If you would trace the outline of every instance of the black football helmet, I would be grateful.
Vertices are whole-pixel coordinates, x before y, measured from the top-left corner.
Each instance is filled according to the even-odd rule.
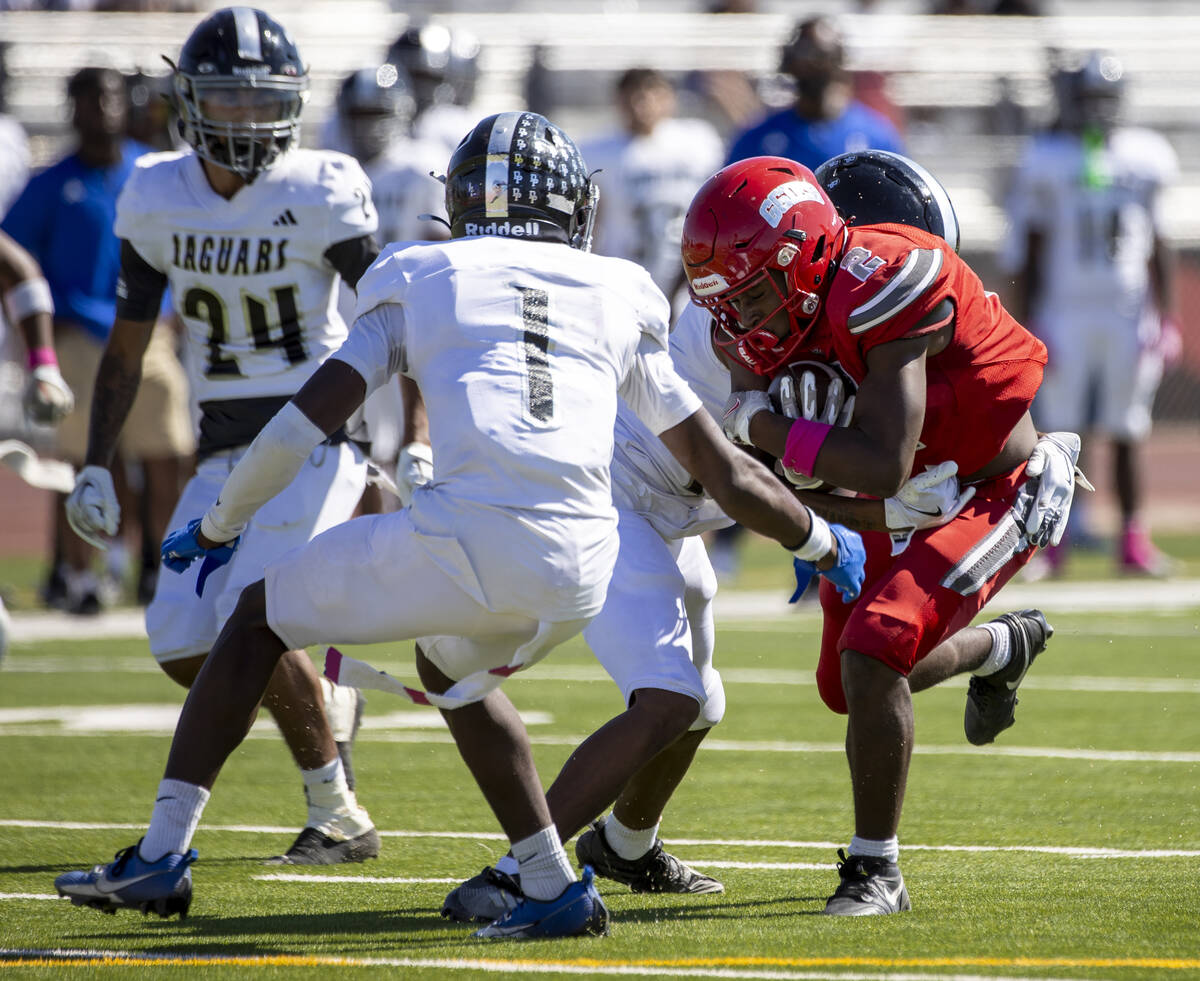
[[[411,79],[418,113],[423,112],[432,105],[448,103],[464,106],[473,101],[478,72],[479,42],[464,31],[453,31],[441,24],[432,23],[421,26],[410,26],[393,42],[386,55],[386,60],[400,67]]]
[[[1124,93],[1125,82],[1123,65],[1117,57],[1105,51],[1090,51],[1078,69],[1071,73],[1068,80],[1068,91],[1073,103],[1074,117],[1080,126],[1094,126],[1106,129],[1112,127],[1117,121]]]
[[[179,105],[181,134],[200,157],[236,173],[250,183],[299,139],[301,110],[308,94],[309,76],[292,38],[280,24],[263,11],[248,7],[221,8],[199,24],[185,42],[174,70],[174,89]]]
[[[445,184],[445,199],[452,237],[491,235],[562,242],[586,251],[590,248],[598,192],[576,145],[564,132],[540,114],[514,111],[489,116],[476,125],[459,144],[449,161]]]
[[[365,68],[348,75],[340,85],[337,97],[338,120],[353,155],[362,163],[375,159],[406,131],[415,113],[415,102],[407,75],[393,64],[386,63],[375,68]]]
[[[848,225],[899,223],[921,228],[945,239],[957,253],[960,243],[960,230],[954,207],[944,186],[923,167],[905,156],[882,150],[866,150],[841,154],[820,165],[814,174]]]

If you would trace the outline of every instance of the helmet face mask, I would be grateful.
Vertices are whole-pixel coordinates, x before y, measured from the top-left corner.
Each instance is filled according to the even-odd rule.
[[[694,198],[684,222],[682,253],[693,301],[709,310],[717,322],[716,343],[758,374],[769,375],[788,362],[815,326],[846,228],[833,204],[807,168],[784,158],[760,157],[733,163],[709,179]],[[767,325],[786,313],[788,329],[781,335]]]
[[[179,108],[181,134],[201,158],[233,172],[249,183],[300,139],[300,115],[308,93],[308,74],[291,39],[279,24],[263,12],[245,6],[218,10],[195,29],[183,46],[174,76],[174,88]]]
[[[486,117],[460,142],[447,167],[445,201],[452,237],[495,235],[561,242],[585,251],[590,249],[598,193],[576,144],[561,130],[543,116],[530,112],[508,112]]]

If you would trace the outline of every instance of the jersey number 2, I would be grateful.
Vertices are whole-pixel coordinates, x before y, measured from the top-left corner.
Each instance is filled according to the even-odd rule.
[[[243,311],[257,350],[273,347],[281,347],[290,366],[307,359],[307,353],[303,341],[294,285],[270,290],[278,312],[277,321],[281,328],[279,336],[271,336],[267,304],[251,294],[243,293]],[[184,294],[182,307],[184,316],[206,321],[209,326],[208,343],[209,354],[205,370],[205,376],[242,375],[235,357],[223,350],[229,339],[228,329],[229,317],[224,302],[217,294],[200,287],[192,287]]]

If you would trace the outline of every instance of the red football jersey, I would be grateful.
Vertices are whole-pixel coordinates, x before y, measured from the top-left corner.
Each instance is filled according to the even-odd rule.
[[[926,361],[926,411],[912,473],[947,460],[956,460],[959,474],[973,474],[998,455],[1012,430],[1029,407],[1040,385],[1048,354],[1044,345],[1005,311],[995,294],[987,292],[976,275],[943,239],[905,224],[885,224],[849,227],[847,243],[815,329],[816,345],[832,347],[829,352],[858,384],[865,378],[867,353],[878,344],[931,332],[939,328],[915,326],[948,297],[955,307],[955,334],[946,349]]]

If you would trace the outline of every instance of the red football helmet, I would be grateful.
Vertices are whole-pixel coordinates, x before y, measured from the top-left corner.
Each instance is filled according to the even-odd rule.
[[[809,168],[779,157],[755,157],[729,165],[710,178],[696,194],[685,217],[682,235],[682,256],[693,300],[710,311],[717,322],[716,342],[758,374],[769,375],[792,358],[816,320],[836,260],[844,243],[845,223]],[[765,327],[742,324],[733,300],[765,279],[779,296],[780,302],[760,323],[786,308],[792,328],[781,339]],[[783,290],[770,274],[773,269],[783,275]]]

